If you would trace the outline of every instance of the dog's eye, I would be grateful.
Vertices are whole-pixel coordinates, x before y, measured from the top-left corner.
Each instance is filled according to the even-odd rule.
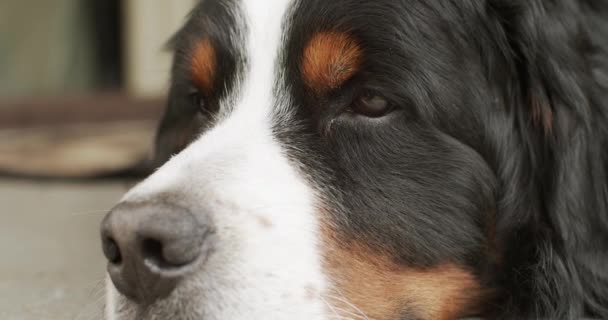
[[[199,112],[203,114],[208,114],[211,110],[209,109],[204,97],[203,96],[200,92],[196,91],[190,93],[189,98],[192,105],[196,107]]]
[[[368,117],[373,118],[378,118],[383,116],[387,114],[392,111],[392,107],[390,103],[383,97],[379,95],[371,93],[365,93],[357,98],[351,107],[352,112]]]

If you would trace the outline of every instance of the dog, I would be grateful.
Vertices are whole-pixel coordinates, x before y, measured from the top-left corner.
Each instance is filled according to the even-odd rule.
[[[487,319],[555,319],[608,318],[608,0],[331,0],[202,0],[170,42],[174,57],[168,105],[157,136],[156,158],[159,169],[125,195],[103,221],[101,231],[103,250],[109,262],[105,317],[112,320],[155,319],[226,320],[257,319],[337,319],[416,320],[480,317]]]

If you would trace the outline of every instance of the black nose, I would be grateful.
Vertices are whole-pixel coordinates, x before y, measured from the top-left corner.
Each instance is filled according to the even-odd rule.
[[[108,272],[116,288],[127,297],[139,303],[151,303],[170,294],[180,280],[205,260],[211,248],[210,237],[211,229],[206,218],[194,215],[187,210],[178,206],[164,203],[124,203],[119,205],[106,216],[101,226],[102,248],[108,262]]]

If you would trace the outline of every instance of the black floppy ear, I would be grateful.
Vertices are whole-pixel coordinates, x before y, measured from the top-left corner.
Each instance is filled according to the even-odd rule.
[[[516,176],[520,180],[526,180],[526,189],[519,190],[518,199],[511,198],[504,201],[519,202],[511,207],[511,211],[521,210],[523,201],[531,204],[527,215],[512,212],[505,215],[525,219],[525,225],[511,230],[531,243],[525,249],[515,247],[522,242],[504,235],[506,249],[507,269],[502,283],[521,297],[508,297],[505,313],[514,312],[526,318],[574,319],[587,315],[608,319],[608,211],[607,196],[608,142],[607,93],[597,78],[598,71],[608,71],[607,53],[592,32],[607,33],[608,19],[599,17],[590,7],[592,1],[558,0],[531,0],[511,1],[489,0],[490,8],[500,19],[509,51],[506,55],[513,71],[507,103],[513,110],[516,135],[523,155],[503,176]],[[608,13],[608,1],[593,2]],[[502,224],[512,223],[503,218]]]
[[[180,86],[188,88],[188,83],[181,84],[175,82],[170,89],[168,95],[165,110],[158,127],[156,135],[155,143],[153,164],[154,168],[160,167],[174,155],[180,152],[189,144],[193,141],[200,130],[201,125],[200,120],[197,115],[199,111],[191,105],[187,98],[189,93],[180,90]],[[165,44],[165,50],[172,52],[182,49],[184,45],[180,40],[185,32],[185,27],[183,27]],[[177,68],[174,61],[172,69],[172,82],[177,80],[175,75]]]
[[[592,53],[592,47],[585,19],[589,19],[586,6],[581,5],[582,1],[562,0],[530,0],[526,1],[493,1],[500,3],[494,7],[500,14],[503,21],[510,47],[514,56],[524,104],[535,126],[548,134],[560,134],[552,130],[559,120],[566,122],[574,118],[584,124],[593,116],[590,109],[591,97],[589,93],[597,85],[591,77],[590,61]],[[568,123],[563,123],[563,129],[568,130]]]
[[[200,133],[203,125],[197,109],[192,107],[182,98],[172,93],[169,97],[166,109],[157,131],[155,144],[154,163],[154,168],[160,167],[174,155],[180,152],[196,139]]]

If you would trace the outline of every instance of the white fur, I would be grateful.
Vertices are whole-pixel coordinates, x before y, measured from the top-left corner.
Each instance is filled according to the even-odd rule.
[[[239,82],[234,96],[226,100],[235,104],[221,106],[226,110],[217,125],[208,131],[149,178],[126,195],[123,202],[152,198],[159,193],[175,193],[195,213],[210,213],[216,230],[217,246],[209,259],[196,274],[184,281],[170,297],[154,306],[142,317],[146,320],[167,318],[176,319],[233,320],[266,319],[324,319],[326,311],[321,295],[326,289],[327,284],[321,269],[321,255],[318,245],[318,225],[314,192],[292,166],[271,131],[273,114],[286,118],[286,98],[277,64],[278,55],[283,45],[283,19],[288,12],[291,0],[243,0],[241,8],[248,30],[246,51],[249,63],[244,76]],[[114,297],[115,290],[109,289],[107,320],[131,320],[133,315],[115,313],[116,305],[128,303],[121,297]],[[284,91],[279,98],[275,94]]]
[[[104,313],[106,320],[115,320],[116,318],[115,314],[116,306],[116,296],[117,294],[115,289],[109,276],[106,276],[105,283],[105,304]]]

